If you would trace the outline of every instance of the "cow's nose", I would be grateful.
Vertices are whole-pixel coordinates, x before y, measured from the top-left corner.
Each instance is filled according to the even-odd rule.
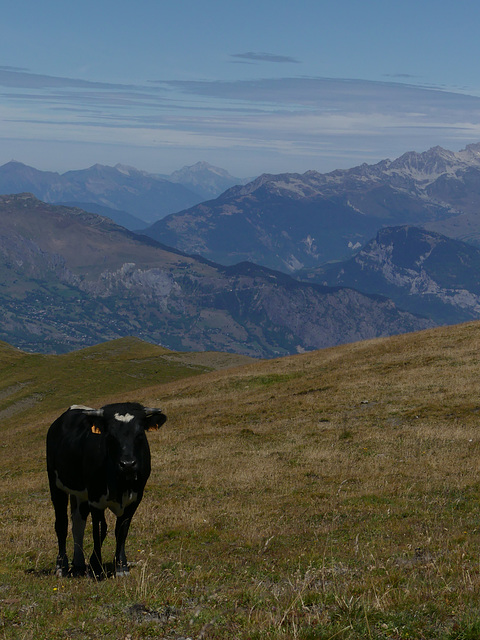
[[[120,466],[123,471],[131,471],[135,469],[136,467],[136,460],[130,459],[126,459],[124,460],[120,460]]]

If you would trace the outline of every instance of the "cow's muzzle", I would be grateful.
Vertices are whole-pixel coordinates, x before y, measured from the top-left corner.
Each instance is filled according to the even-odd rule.
[[[135,479],[137,474],[137,461],[132,459],[126,459],[124,460],[120,460],[119,463],[120,472],[128,479]]]

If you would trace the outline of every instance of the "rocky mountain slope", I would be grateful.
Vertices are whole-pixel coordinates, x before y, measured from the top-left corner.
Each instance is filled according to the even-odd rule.
[[[152,174],[119,164],[113,167],[97,164],[87,169],[67,172],[63,174],[46,171],[41,171],[18,162],[12,161],[0,167],[0,194],[7,194],[29,192],[45,202],[67,204],[71,206],[79,206],[90,212],[106,215],[119,224],[133,230],[142,228],[168,214],[217,196],[230,186],[241,182],[223,170],[212,166],[205,162],[184,168],[168,176],[163,176]]]
[[[383,229],[353,257],[347,261],[325,266],[302,274],[309,280],[331,285],[353,287],[365,292],[389,296],[399,306],[412,312],[424,314],[437,323],[453,323],[480,318],[480,249],[466,243],[426,230],[408,226]]]
[[[398,310],[392,302],[346,289],[300,283],[283,274],[247,263],[224,267],[175,251],[148,238],[135,235],[107,219],[75,209],[45,204],[30,194],[0,196],[0,338],[24,349],[47,352],[59,352],[130,334],[176,350],[217,350],[267,357],[303,351],[371,337],[421,329],[431,325],[429,321]]]
[[[311,170],[303,174],[263,175],[247,185],[234,187],[215,200],[166,217],[145,231],[151,237],[188,252],[195,252],[218,262],[229,264],[246,259],[291,273],[305,267],[314,267],[326,261],[346,258],[368,241],[384,226],[409,224],[423,227],[480,245],[480,144],[473,144],[458,153],[436,147],[422,153],[409,152],[394,161],[385,160],[374,165],[365,164],[348,170],[339,170],[324,175]]]
[[[294,176],[263,176],[244,188],[232,188],[215,200],[203,203],[185,211],[171,215],[143,231],[146,235],[187,252],[198,254],[223,264],[232,264],[246,260],[291,273],[305,266],[313,266],[346,254],[353,248],[357,248],[373,235],[378,227],[378,221],[370,216],[361,216],[351,208],[327,198],[320,193],[309,193],[306,197],[303,183],[299,188],[285,191],[280,186],[280,181],[293,187]]]

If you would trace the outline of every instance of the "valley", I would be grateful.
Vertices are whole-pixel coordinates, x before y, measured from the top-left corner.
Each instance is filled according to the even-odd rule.
[[[388,300],[346,289],[299,282],[284,274],[249,263],[226,267],[189,255],[128,231],[109,220],[77,209],[46,204],[28,194],[0,196],[0,300],[4,301],[0,314],[0,338],[23,349],[50,353],[67,351],[107,340],[133,335],[174,350],[195,351],[199,350],[228,351],[254,357],[274,357],[361,339],[427,328],[432,322],[399,309]]]

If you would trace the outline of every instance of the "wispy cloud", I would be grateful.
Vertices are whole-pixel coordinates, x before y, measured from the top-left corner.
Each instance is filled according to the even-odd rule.
[[[29,70],[23,67],[20,67],[0,65],[0,70],[10,71],[21,72],[26,72]]]
[[[90,88],[99,89],[103,88],[118,89],[135,89],[135,85],[126,85],[98,82],[94,82],[86,80],[30,73],[30,72],[12,67],[0,67],[0,86],[15,88],[38,89],[65,88]]]
[[[422,150],[436,144],[457,148],[464,143],[480,140],[480,97],[391,80],[380,82],[334,78],[292,77],[234,81],[179,81],[163,80],[135,85],[119,84],[34,74],[23,70],[0,67],[0,139],[71,141],[72,145],[79,144],[130,146],[159,149],[194,150],[196,157],[203,157],[202,150],[209,150],[210,154],[230,152],[251,168],[252,157],[260,165],[248,171],[261,171],[322,169],[328,158],[329,169],[399,155],[409,149]],[[251,53],[237,56],[271,56]]]
[[[237,59],[233,62],[243,61],[256,62],[261,62],[278,63],[283,64],[288,63],[301,64],[301,62],[293,57],[269,53],[263,52],[248,52],[244,53],[231,54],[231,57]]]
[[[271,109],[282,111],[300,110],[325,114],[329,112],[348,114],[358,113],[374,115],[381,113],[388,115],[402,114],[406,117],[416,117],[420,114],[431,117],[442,114],[442,118],[462,118],[469,122],[472,117],[475,121],[480,117],[480,97],[405,83],[314,77],[285,77],[240,81],[172,81],[164,84],[184,94],[190,94],[216,100],[222,103],[237,101],[240,109],[242,103],[257,106],[265,111]]]
[[[384,77],[399,79],[405,79],[414,80],[419,78],[419,76],[414,75],[407,73],[390,73],[388,74],[384,74],[383,78]]]

